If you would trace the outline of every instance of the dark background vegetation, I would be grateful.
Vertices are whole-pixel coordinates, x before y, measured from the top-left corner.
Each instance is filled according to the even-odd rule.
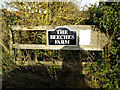
[[[120,49],[120,2],[100,2],[99,6],[92,5],[86,10],[81,11],[72,3],[60,3],[55,2],[51,3],[32,3],[16,2],[7,3],[10,7],[15,7],[19,11],[8,11],[5,9],[2,10],[3,14],[2,19],[3,24],[2,25],[2,40],[3,38],[2,46],[3,48],[2,53],[3,83],[3,88],[13,88],[17,87],[28,88],[87,88],[85,87],[94,88],[119,89],[120,89],[120,55],[119,57]],[[96,25],[101,31],[105,33],[108,39],[108,43],[101,52],[87,51],[66,51],[58,50],[60,51],[52,50],[16,50],[17,54],[11,57],[9,50],[10,50],[9,45],[9,33],[11,30],[11,25],[25,25],[29,28],[29,25]],[[38,32],[14,31],[14,43],[24,44],[25,43],[33,43],[37,44],[46,42],[46,37],[45,39],[46,33],[44,32]],[[54,67],[55,66],[46,67],[38,63],[38,61],[55,61],[55,60],[68,62],[73,64],[62,65],[62,69]],[[35,65],[31,65],[23,66],[23,64],[17,65],[13,60],[16,55],[16,60],[27,61],[33,61],[37,63]],[[84,65],[84,66],[75,64],[82,60],[90,61],[92,62]],[[82,74],[82,70],[86,71],[85,75]],[[31,6],[31,9],[25,9],[30,6]],[[43,13],[46,9],[46,14]],[[41,11],[41,13],[38,12]]]

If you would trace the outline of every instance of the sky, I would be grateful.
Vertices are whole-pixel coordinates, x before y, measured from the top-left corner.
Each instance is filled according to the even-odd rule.
[[[79,4],[78,2],[78,4],[80,8],[81,11],[83,9],[80,7],[84,7],[85,5],[90,6],[90,4],[95,4],[99,5],[99,1],[101,0],[81,0],[83,1]],[[88,7],[84,8],[87,9],[87,8]]]
[[[79,7],[83,7],[85,5],[90,6],[90,4],[95,4],[95,2],[98,6],[99,0],[83,0],[81,1],[83,2],[79,3],[81,0],[77,0],[77,5],[79,5]],[[1,5],[6,5],[2,2],[2,0],[0,2],[0,8],[1,10]],[[3,1],[7,1],[8,3],[8,0],[3,0]],[[9,9],[8,8],[8,10],[9,10]]]

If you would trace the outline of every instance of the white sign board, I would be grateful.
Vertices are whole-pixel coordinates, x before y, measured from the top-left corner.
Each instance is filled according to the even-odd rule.
[[[79,35],[79,45],[90,45],[91,32],[91,30],[80,30]]]

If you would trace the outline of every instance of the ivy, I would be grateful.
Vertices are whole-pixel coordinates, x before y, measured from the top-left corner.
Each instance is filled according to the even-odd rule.
[[[120,39],[119,41],[120,33],[120,12],[120,2],[114,2],[116,3],[108,2],[101,2],[97,8],[95,5],[94,5],[90,7],[88,12],[90,12],[90,18],[87,24],[92,23],[94,25],[96,25],[100,28],[101,32],[104,32],[108,38],[108,42],[106,46],[102,52],[102,54],[100,53],[96,55],[92,54],[97,58],[95,58],[98,63],[95,65],[93,64],[90,66],[91,68],[86,67],[87,70],[91,69],[92,72],[89,74],[94,75],[94,77],[98,80],[98,84],[99,84],[101,88],[112,89],[116,89],[116,90],[120,89],[120,57],[119,58],[120,50]]]

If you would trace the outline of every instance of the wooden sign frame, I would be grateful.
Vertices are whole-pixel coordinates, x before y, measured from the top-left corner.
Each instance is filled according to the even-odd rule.
[[[90,45],[80,45],[79,47],[79,43],[78,41],[78,46],[49,46],[45,44],[16,44],[16,43],[14,44],[12,40],[12,39],[11,40],[11,44],[12,48],[19,49],[41,49],[56,50],[88,50],[97,51],[101,51],[105,45],[107,41],[107,38],[104,33],[101,33],[100,30],[93,25],[64,25],[64,27],[66,27],[70,29],[71,30],[77,30],[78,34],[80,31],[81,30],[91,30],[91,40]],[[21,25],[23,26],[12,26],[12,30],[29,31],[42,31],[53,30],[57,27],[59,26],[28,26],[30,27],[26,26],[28,27]],[[13,33],[10,33],[10,38],[14,38],[13,37],[12,34]],[[78,36],[79,38],[79,33]]]

